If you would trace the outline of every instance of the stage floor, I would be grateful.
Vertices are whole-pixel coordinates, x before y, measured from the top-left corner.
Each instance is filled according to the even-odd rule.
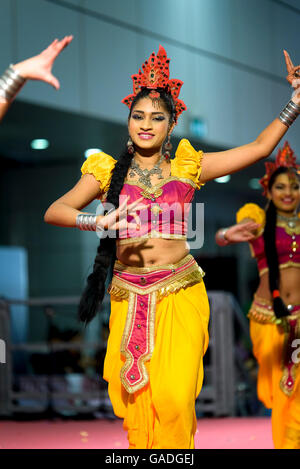
[[[51,421],[18,422],[14,421],[0,421],[0,449],[124,449],[128,447],[126,434],[122,428],[122,420],[101,420],[86,421],[63,421],[59,420]],[[195,441],[196,449],[273,449],[270,418],[245,418],[199,419]]]

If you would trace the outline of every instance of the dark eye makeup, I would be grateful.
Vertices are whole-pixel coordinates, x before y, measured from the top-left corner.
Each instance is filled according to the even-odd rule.
[[[276,185],[275,184],[275,188],[280,190],[285,188],[285,186],[280,184]],[[294,190],[300,189],[298,188],[300,187],[299,184],[294,184],[290,187]]]
[[[142,115],[137,113],[133,113],[131,117],[136,120],[140,120],[144,118],[143,117]],[[165,116],[163,115],[159,115],[157,116],[153,116],[153,119],[157,121],[161,121],[165,120]]]

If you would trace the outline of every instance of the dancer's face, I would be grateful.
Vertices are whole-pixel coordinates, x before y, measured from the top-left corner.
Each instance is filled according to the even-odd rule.
[[[297,177],[294,173],[282,173],[277,176],[268,194],[269,198],[271,198],[275,206],[279,212],[290,213],[295,212],[300,202],[300,185],[299,181]]]
[[[133,142],[138,149],[158,151],[160,150],[167,136],[173,129],[174,125],[170,126],[170,115],[162,104],[156,102],[154,103],[152,99],[146,97],[140,99],[133,108],[129,119],[128,126],[129,134]]]

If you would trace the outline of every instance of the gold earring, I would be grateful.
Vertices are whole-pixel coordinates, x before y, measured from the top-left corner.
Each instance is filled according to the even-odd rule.
[[[170,158],[170,151],[171,151],[173,147],[170,141],[170,135],[168,135],[168,139],[166,143],[165,144],[165,149],[164,156],[166,160],[169,160]]]

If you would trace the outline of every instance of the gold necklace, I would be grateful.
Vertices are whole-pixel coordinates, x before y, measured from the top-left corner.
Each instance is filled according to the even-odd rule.
[[[295,228],[297,224],[297,221],[299,221],[299,218],[297,214],[291,217],[289,217],[282,215],[278,213],[277,214],[277,218],[285,223],[291,228]]]

